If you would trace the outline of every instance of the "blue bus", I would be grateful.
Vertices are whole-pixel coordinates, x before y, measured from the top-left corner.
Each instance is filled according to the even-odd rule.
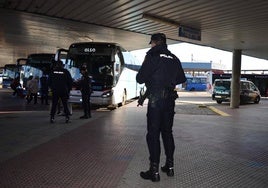
[[[207,77],[205,76],[196,76],[186,75],[187,80],[185,84],[185,90],[190,91],[206,91],[207,89]]]

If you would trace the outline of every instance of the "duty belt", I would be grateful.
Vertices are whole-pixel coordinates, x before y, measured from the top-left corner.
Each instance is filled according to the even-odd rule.
[[[174,97],[174,99],[178,98],[177,92],[172,88],[161,88],[163,89],[159,89],[157,90],[155,89],[150,92],[150,95],[155,98],[155,97],[158,98],[167,98]],[[150,99],[150,96],[149,97]]]

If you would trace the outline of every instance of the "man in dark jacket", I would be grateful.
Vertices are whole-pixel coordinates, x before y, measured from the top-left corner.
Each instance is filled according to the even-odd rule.
[[[166,164],[160,169],[169,176],[174,176],[174,156],[173,158],[175,147],[172,131],[174,115],[175,100],[178,96],[176,91],[174,90],[176,85],[185,82],[186,80],[181,64],[178,58],[167,49],[166,37],[163,33],[152,34],[150,43],[152,48],[147,53],[144,61],[136,77],[137,82],[141,84],[145,83],[147,89],[146,94],[149,100],[148,102],[147,117],[147,133],[146,137],[149,153],[150,167],[148,171],[142,172],[139,174],[143,179],[147,179],[155,182],[160,180],[159,172],[160,152],[160,134],[161,134],[165,151],[166,159]]]
[[[68,70],[64,69],[62,61],[58,60],[60,61],[55,62],[55,66],[54,66],[52,71],[49,76],[48,83],[52,91],[52,106],[50,114],[50,122],[53,124],[57,106],[59,99],[61,99],[64,108],[64,112],[66,117],[66,123],[68,123],[70,113],[68,108],[67,103],[69,96],[70,91],[72,87],[72,79],[70,74]]]
[[[91,78],[89,76],[87,69],[87,67],[85,65],[80,68],[80,71],[82,75],[81,79],[79,83],[80,88],[82,96],[82,103],[84,111],[84,115],[79,118],[81,119],[86,119],[91,118],[91,107],[90,103],[91,87]]]

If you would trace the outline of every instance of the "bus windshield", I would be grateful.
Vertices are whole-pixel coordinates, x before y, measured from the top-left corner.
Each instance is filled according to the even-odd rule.
[[[51,63],[54,58],[54,54],[33,54],[29,55],[27,60],[26,65],[36,68],[42,71],[42,73],[46,74],[50,74],[49,73],[51,69]]]
[[[3,71],[2,80],[2,84],[3,88],[5,88],[9,87],[11,83],[15,78],[20,76],[20,66],[18,66],[15,64],[6,64],[4,67]]]
[[[20,77],[23,87],[26,87],[27,82],[30,76],[36,77],[40,78],[43,74],[47,75],[49,74],[51,70],[52,60],[54,59],[55,55],[56,54],[50,53],[38,53],[34,54],[30,54],[26,59],[24,58],[19,58],[17,61],[17,65],[20,65]]]
[[[79,69],[84,65],[86,65],[87,69],[91,76],[95,78],[98,77],[105,75],[112,75],[112,66],[111,57],[109,56],[104,56],[102,55],[98,56],[96,55],[92,56],[88,56],[80,55],[75,58],[76,59],[71,60],[71,66],[68,66],[67,64],[66,68],[71,72],[72,79],[76,80],[80,79],[81,75]]]
[[[15,64],[13,65],[5,65],[3,73],[3,77],[6,79],[14,79],[16,76],[18,70],[17,69],[16,65]]]
[[[92,85],[93,89],[99,91],[105,89],[109,89],[116,84],[116,70],[120,67],[118,62],[120,62],[118,56],[114,55],[115,46],[110,44],[102,44],[98,43],[92,44],[86,43],[88,44],[75,44],[70,47],[66,62],[65,63],[65,68],[69,70],[74,81],[74,87],[76,82],[81,78],[80,69],[82,66],[86,66],[89,74],[92,78]]]

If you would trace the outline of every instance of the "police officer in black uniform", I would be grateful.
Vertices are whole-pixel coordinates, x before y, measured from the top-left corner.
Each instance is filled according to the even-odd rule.
[[[80,79],[79,84],[82,96],[82,103],[84,111],[84,115],[79,118],[81,119],[86,119],[91,118],[91,107],[90,103],[91,87],[91,79],[89,75],[87,69],[87,67],[88,66],[84,65],[80,68],[80,71],[82,75],[81,80]]]
[[[160,153],[160,134],[161,134],[165,151],[166,159],[166,164],[160,169],[169,176],[174,176],[174,156],[173,158],[175,147],[172,130],[174,115],[175,100],[178,96],[175,90],[176,85],[185,82],[186,80],[181,64],[178,58],[167,49],[166,38],[165,34],[161,33],[156,33],[151,36],[151,48],[147,53],[144,61],[136,77],[137,82],[141,84],[145,83],[147,89],[146,93],[149,100],[148,102],[147,117],[147,133],[146,137],[149,153],[150,167],[148,171],[141,172],[140,175],[143,179],[147,179],[155,182],[160,181],[159,171]]]
[[[69,96],[70,91],[72,87],[72,79],[70,74],[68,70],[64,69],[62,61],[61,62],[60,60],[53,63],[54,64],[53,69],[49,76],[48,83],[52,91],[52,106],[50,114],[50,122],[54,124],[54,119],[56,111],[57,105],[60,98],[61,100],[64,108],[64,112],[66,117],[66,123],[70,122],[69,121],[69,118],[70,112],[68,108],[67,103]]]

